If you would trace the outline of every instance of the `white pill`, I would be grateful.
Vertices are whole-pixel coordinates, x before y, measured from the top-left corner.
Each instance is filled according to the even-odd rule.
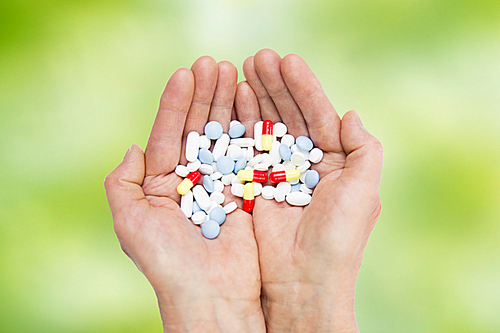
[[[287,127],[284,123],[280,122],[278,122],[273,125],[273,134],[277,137],[283,137],[286,133],[287,135]]]
[[[285,195],[286,195],[291,192],[291,184],[287,182],[281,182],[283,183],[279,183],[276,188],[282,189]]]
[[[231,181],[231,184],[240,183],[238,184],[243,184],[246,182],[242,180],[238,177],[233,177]]]
[[[317,148],[313,148],[309,153],[309,161],[312,163],[318,163],[322,160],[323,156],[323,152],[321,149]]]
[[[299,166],[305,163],[305,159],[304,155],[300,152],[294,152],[291,157],[291,161],[294,165]]]
[[[193,193],[192,191],[188,191],[185,195],[181,196],[181,203],[180,208],[187,218],[189,218],[192,216],[193,202]]]
[[[262,189],[262,190],[261,194],[264,199],[274,199],[274,195],[275,189],[273,186],[264,186]]]
[[[181,165],[177,165],[177,167],[175,169],[175,173],[179,176],[183,178],[187,176],[189,173],[189,171],[186,166]]]
[[[212,180],[217,180],[222,178],[223,176],[223,174],[217,171],[215,172],[211,175]]]
[[[210,211],[216,207],[220,206],[217,202],[213,201],[211,201],[211,204],[209,209],[205,211],[207,212],[205,213],[210,213]]]
[[[244,189],[244,185],[242,184],[237,183],[232,185],[231,186],[231,192],[234,196],[241,197],[243,196]]]
[[[254,156],[254,148],[252,147],[248,147],[247,149],[247,153],[246,155],[247,161],[250,161]]]
[[[286,200],[290,205],[297,206],[304,206],[310,203],[311,199],[311,195],[308,194],[303,192],[291,192],[286,196]]]
[[[302,172],[299,178],[299,179],[301,183],[305,183],[305,176],[307,172]]]
[[[200,167],[201,166],[201,162],[197,159],[195,161],[191,162],[188,163],[187,166],[188,171],[191,172],[197,171]]]
[[[255,147],[258,151],[262,151],[263,150],[262,145],[262,135],[263,121],[259,121],[254,124],[254,133]]]
[[[210,208],[211,204],[212,201],[211,201],[209,196],[205,189],[202,185],[197,185],[193,188],[193,192],[194,198],[198,204],[200,208],[206,211]]]
[[[211,144],[211,140],[205,135],[201,135],[199,138],[199,144],[200,148],[210,149]]]
[[[199,168],[200,173],[201,173],[205,175],[211,175],[215,172],[213,172],[213,167],[210,165],[206,164],[202,164]]]
[[[215,173],[216,172],[219,170],[217,170],[217,166],[216,162],[213,162],[211,165]]]
[[[207,220],[208,215],[203,211],[198,211],[191,216],[191,219],[194,224],[199,225],[203,223]]]
[[[238,160],[241,156],[242,158],[242,149],[241,147],[236,145],[230,144],[227,149],[227,151],[226,155],[230,157],[234,160]]]
[[[238,120],[232,120],[230,123],[230,128],[234,126],[234,125],[241,124]]]
[[[230,185],[232,180],[236,175],[233,173],[229,173],[231,174],[225,175],[222,177],[222,183],[227,186],[228,185]]]
[[[262,163],[263,163],[271,165],[272,163],[272,159],[269,153],[266,153],[262,154]]]
[[[231,202],[225,205],[223,208],[227,215],[228,214],[232,212],[237,209],[237,205],[235,201]]]
[[[273,166],[281,162],[281,157],[279,151],[279,146],[281,145],[278,141],[274,141],[272,147],[272,148],[269,153],[269,154],[271,158],[271,165],[273,165]]]
[[[217,139],[212,152],[215,161],[217,161],[220,157],[224,156],[229,145],[230,138],[228,134],[224,133],[219,139]]]
[[[200,134],[195,131],[191,131],[187,136],[186,147],[186,159],[190,162],[192,162],[198,159],[198,152],[200,147],[199,144],[199,135]]]
[[[254,170],[254,168],[252,166],[248,165],[243,169],[246,170]]]
[[[219,180],[215,180],[214,183],[214,191],[219,192],[223,192],[224,188],[224,184]]]
[[[293,144],[290,148],[292,152],[293,153],[298,152],[300,150],[296,144]]]
[[[289,147],[293,146],[295,142],[295,138],[291,135],[289,134],[285,134],[281,139],[281,143],[287,145]]]
[[[276,188],[274,192],[274,198],[277,202],[281,202],[285,201],[285,198],[286,194],[284,189],[282,188]]]
[[[285,168],[285,170],[292,170],[296,169],[296,166],[290,161],[285,161],[283,164]]]
[[[309,156],[309,152],[308,151],[300,150],[300,149],[297,151],[303,154],[305,159],[308,160]]]
[[[225,199],[225,195],[221,192],[215,192],[215,191],[210,195],[210,199],[218,204],[222,204],[223,203]]]
[[[299,188],[300,191],[305,193],[310,194],[312,193],[312,189],[309,189],[305,184],[301,184]]]
[[[307,159],[303,164],[297,167],[297,171],[298,170],[302,173],[303,173],[308,169],[310,168],[311,164]]]
[[[251,138],[235,138],[237,139],[232,139],[230,140],[230,144],[236,145],[240,147],[253,147],[255,144],[255,140]]]
[[[262,192],[262,185],[261,183],[253,182],[254,188],[254,196],[257,196],[261,194]]]
[[[254,170],[263,171],[267,171],[269,169],[270,165],[265,163],[259,163],[254,166]]]
[[[277,164],[273,167],[272,172],[285,171],[286,171],[285,165],[283,164]]]
[[[247,156],[247,153],[248,149],[246,146],[245,148],[241,148],[242,155],[240,156],[245,157],[246,160]]]
[[[249,161],[249,165],[251,166],[254,166],[262,161],[262,158],[263,160],[262,154],[259,154],[255,156]]]

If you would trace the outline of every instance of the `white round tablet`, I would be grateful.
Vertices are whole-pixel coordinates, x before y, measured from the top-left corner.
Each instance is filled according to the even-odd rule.
[[[191,219],[194,224],[199,225],[203,223],[207,220],[208,215],[203,211],[198,211],[191,216]]]
[[[312,163],[318,163],[322,160],[323,156],[323,152],[321,149],[317,148],[313,148],[309,153],[309,161]]]
[[[242,184],[237,183],[232,185],[231,186],[231,193],[236,196],[238,197],[242,197],[243,195],[244,189],[244,185]]]
[[[294,152],[291,157],[291,161],[294,165],[299,166],[300,166],[305,163],[305,159],[304,155],[300,152]]]
[[[222,204],[223,203],[225,199],[225,195],[221,192],[214,192],[210,195],[210,199],[218,204]]]
[[[287,127],[284,123],[280,122],[278,122],[273,125],[273,134],[277,137],[283,137],[286,133],[287,135]]]
[[[264,186],[262,189],[262,193],[261,193],[263,198],[266,199],[273,199],[274,197],[275,188],[272,186]]]

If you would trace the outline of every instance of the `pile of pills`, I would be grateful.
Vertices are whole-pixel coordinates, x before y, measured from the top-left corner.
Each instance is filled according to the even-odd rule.
[[[203,235],[210,240],[217,237],[227,215],[237,208],[236,202],[231,202],[222,207],[225,200],[224,186],[231,186],[231,193],[235,196],[243,198],[243,209],[247,212],[252,212],[256,195],[261,195],[265,199],[274,200],[296,206],[304,206],[310,203],[313,190],[319,181],[318,171],[309,170],[311,163],[319,163],[323,157],[322,150],[313,147],[313,143],[308,137],[300,136],[295,139],[292,135],[288,134],[286,125],[280,122],[273,124],[270,120],[260,121],[254,124],[254,138],[244,138],[245,126],[234,119],[227,134],[223,132],[223,127],[218,121],[212,121],[206,124],[202,136],[194,130],[187,135],[185,154],[188,162],[186,166],[178,165],[175,170],[176,175],[185,178],[176,188],[181,197],[181,211],[197,225],[201,225]],[[269,180],[278,186],[262,186]],[[212,140],[216,141],[211,151]]]

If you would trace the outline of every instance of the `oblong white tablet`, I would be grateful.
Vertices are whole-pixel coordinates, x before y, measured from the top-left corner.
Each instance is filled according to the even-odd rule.
[[[189,173],[189,171],[186,166],[181,165],[177,165],[175,169],[175,173],[179,176],[183,178],[187,176]]]
[[[188,191],[185,195],[181,196],[181,203],[180,208],[187,218],[189,218],[192,216],[193,202],[193,193],[192,191]]]
[[[200,207],[202,209],[206,211],[211,207],[212,203],[212,202],[208,194],[205,189],[202,185],[197,185],[192,189],[194,198]]]
[[[191,131],[187,136],[186,147],[186,159],[190,162],[192,162],[198,159],[198,153],[200,145],[199,144],[199,133],[195,131]]]
[[[194,224],[199,225],[203,223],[207,220],[208,215],[203,211],[198,211],[191,216],[191,219]]]
[[[255,144],[255,139],[249,138],[235,138],[237,139],[232,139],[230,140],[230,144],[239,146],[240,147],[253,147]]]
[[[262,151],[263,150],[262,145],[262,135],[263,121],[259,121],[255,123],[254,128],[254,133],[255,147],[258,151]]]
[[[312,196],[308,194],[303,192],[291,192],[286,196],[286,200],[290,205],[297,206],[304,206],[309,204],[311,200]]]
[[[214,146],[213,151],[212,153],[215,161],[217,161],[220,157],[224,156],[229,145],[230,138],[228,134],[224,133],[216,142]]]
[[[227,215],[228,214],[232,212],[237,209],[237,205],[235,201],[231,202],[225,205],[223,208]]]
[[[210,165],[206,164],[202,164],[199,168],[200,173],[201,173],[205,175],[211,175],[215,172],[213,172],[213,167]]]
[[[269,153],[269,154],[271,158],[271,165],[273,165],[273,166],[281,162],[281,157],[279,151],[279,146],[281,145],[278,141],[274,141],[272,147],[272,148]]]

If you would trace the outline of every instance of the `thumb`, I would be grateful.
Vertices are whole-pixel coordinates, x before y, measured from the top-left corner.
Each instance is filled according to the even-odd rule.
[[[372,185],[378,193],[380,185],[381,174],[382,170],[383,148],[379,140],[370,134],[364,127],[358,115],[355,111],[349,111],[343,116],[341,124],[341,143],[347,155],[346,159],[345,168],[341,177],[352,179],[356,179],[366,184]]]
[[[135,205],[138,201],[145,200],[145,195],[142,189],[142,185],[145,174],[145,167],[144,154],[141,148],[137,145],[132,145],[128,150],[123,160],[105,179],[104,183],[109,204],[114,218],[127,214]]]

